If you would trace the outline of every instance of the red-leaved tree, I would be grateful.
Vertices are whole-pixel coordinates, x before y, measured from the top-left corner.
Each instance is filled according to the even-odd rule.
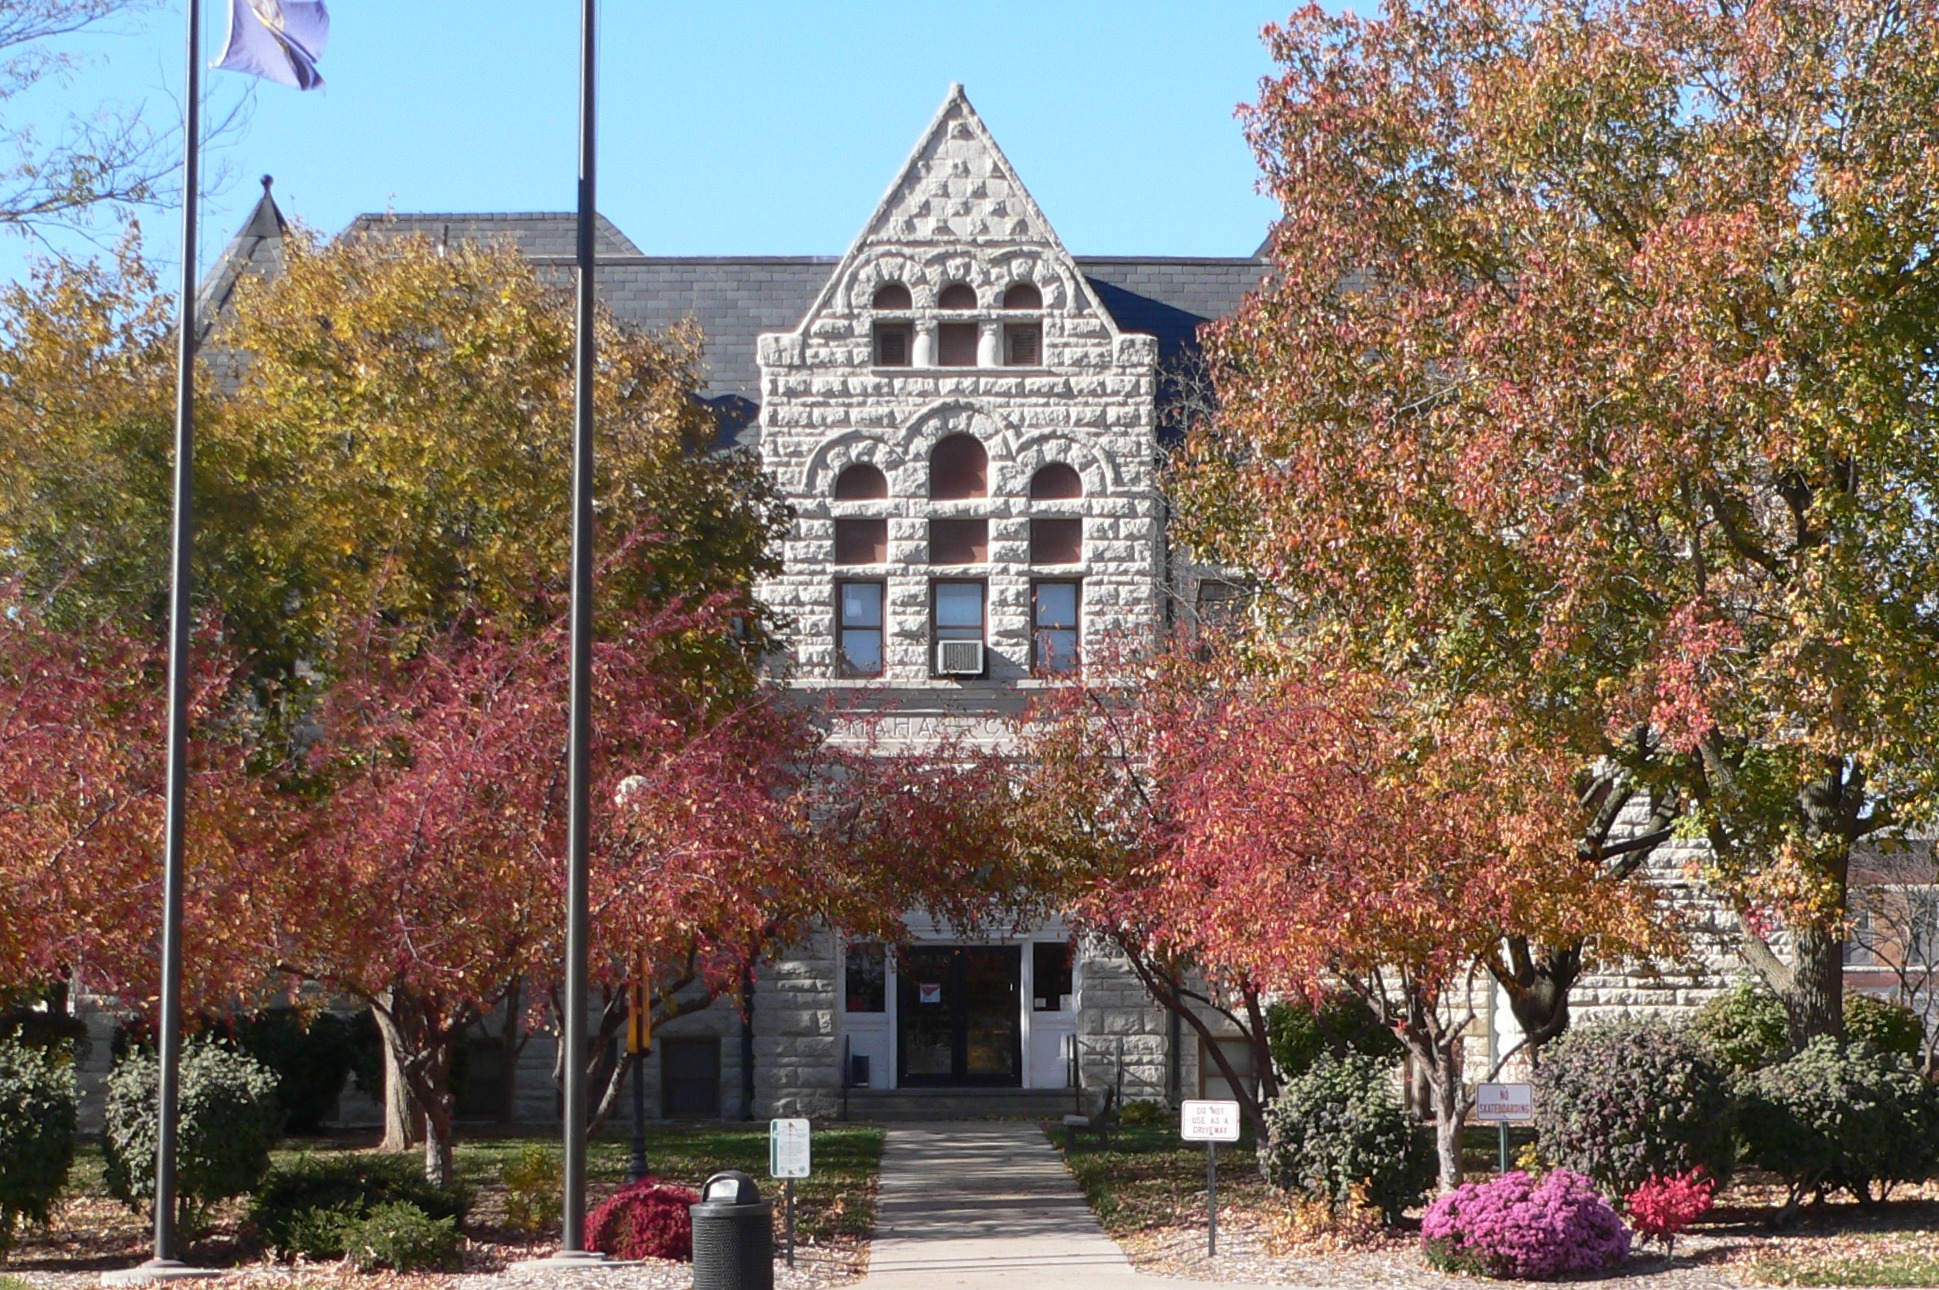
[[[0,588],[0,930],[0,999],[78,978],[84,990],[151,1010],[158,992],[165,767],[165,652],[157,642],[135,638],[111,623],[55,629],[12,587]],[[220,1009],[261,989],[270,976],[250,952],[252,935],[268,915],[248,885],[257,859],[274,851],[281,811],[251,769],[254,731],[220,632],[210,625],[197,633],[191,686],[185,910],[185,983],[192,1003]]]

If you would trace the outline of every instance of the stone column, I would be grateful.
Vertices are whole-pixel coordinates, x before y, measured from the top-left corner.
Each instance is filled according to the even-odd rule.
[[[1001,350],[1001,323],[995,320],[982,320],[979,325],[977,365],[984,368],[994,367],[1003,365],[1003,356]]]
[[[937,366],[937,324],[934,319],[916,321],[912,360],[912,366],[919,368],[927,368]]]

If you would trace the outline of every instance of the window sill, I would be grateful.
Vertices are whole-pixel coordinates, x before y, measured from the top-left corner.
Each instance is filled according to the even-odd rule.
[[[961,373],[981,373],[1012,374],[1022,376],[1051,374],[1051,369],[1042,365],[998,365],[986,367],[979,365],[933,365],[920,367],[913,365],[888,365],[871,363],[870,367],[871,373],[879,375],[906,374],[931,375]]]

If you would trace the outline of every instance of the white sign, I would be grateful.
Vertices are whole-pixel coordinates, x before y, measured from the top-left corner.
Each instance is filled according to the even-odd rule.
[[[1240,1139],[1240,1110],[1238,1101],[1226,1100],[1184,1100],[1181,1105],[1181,1137],[1187,1141],[1233,1142]]]
[[[940,983],[919,983],[919,1004],[940,1004],[942,1000],[942,987]]]
[[[772,1119],[770,1126],[770,1176],[779,1179],[806,1178],[810,1176],[810,1121],[802,1118]]]
[[[1484,1083],[1477,1086],[1475,1113],[1477,1120],[1484,1123],[1530,1122],[1534,1117],[1531,1084]]]

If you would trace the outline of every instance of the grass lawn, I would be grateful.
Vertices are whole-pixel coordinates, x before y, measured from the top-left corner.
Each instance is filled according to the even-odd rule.
[[[813,1141],[813,1177],[796,1182],[797,1243],[837,1262],[858,1265],[873,1223],[883,1130],[862,1125],[817,1126]],[[6,1263],[11,1272],[86,1272],[136,1263],[147,1255],[151,1224],[106,1194],[100,1146],[86,1143],[77,1155],[67,1198],[47,1231],[26,1230]],[[536,1237],[507,1229],[502,1167],[538,1142],[557,1157],[562,1152],[556,1136],[490,1134],[460,1139],[453,1156],[458,1179],[472,1190],[472,1206],[464,1228],[471,1239],[466,1271],[486,1270],[555,1248],[557,1227]],[[767,1125],[712,1123],[650,1125],[646,1153],[653,1176],[697,1190],[708,1176],[723,1169],[740,1169],[754,1176],[776,1204],[777,1251],[781,1224],[781,1185],[767,1179]],[[232,1266],[261,1259],[262,1252],[247,1223],[246,1201],[221,1207],[213,1230],[190,1246],[191,1258],[208,1266]],[[595,1205],[626,1182],[631,1137],[609,1134],[592,1142],[588,1165],[588,1200]],[[301,1154],[373,1149],[369,1140],[308,1139],[294,1142],[273,1152],[273,1161],[287,1161]],[[0,1290],[27,1290],[26,1285],[0,1275]]]
[[[1749,1273],[1757,1281],[1773,1286],[1939,1287],[1939,1253],[1900,1251],[1855,1255],[1831,1255],[1797,1258],[1753,1259],[1749,1265]]]
[[[1206,1155],[1203,1143],[1182,1143],[1173,1125],[1126,1127],[1117,1135],[1113,1150],[1097,1150],[1094,1139],[1080,1140],[1078,1152],[1066,1156],[1066,1163],[1107,1232],[1115,1239],[1145,1231],[1205,1221]],[[1269,1193],[1258,1173],[1254,1147],[1249,1140],[1218,1147],[1219,1206],[1260,1203]],[[1062,1147],[1062,1129],[1047,1129],[1055,1143]]]

